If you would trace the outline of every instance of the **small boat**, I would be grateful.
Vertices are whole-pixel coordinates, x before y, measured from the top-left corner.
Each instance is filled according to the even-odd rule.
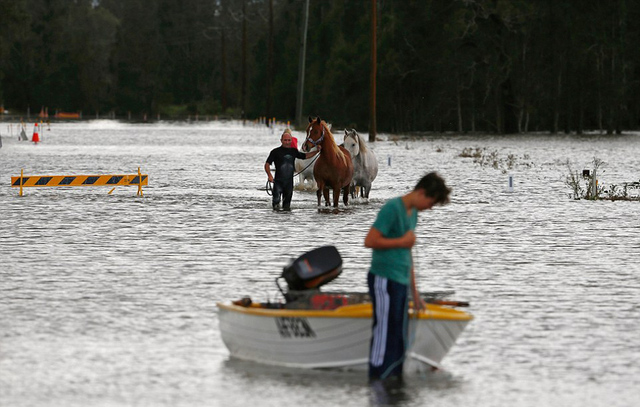
[[[222,338],[232,357],[272,365],[300,368],[336,368],[350,370],[367,370],[372,326],[372,305],[368,294],[355,292],[326,292],[318,290],[321,286],[338,277],[342,269],[342,261],[336,247],[324,246],[304,254],[284,268],[283,274],[275,280],[284,298],[284,302],[255,302],[247,296],[239,300],[218,303],[219,326]],[[405,373],[419,372],[441,367],[442,361],[466,326],[474,318],[469,314],[451,306],[468,306],[468,303],[441,299],[452,292],[421,293],[427,305],[417,313],[409,308],[408,350],[404,364]],[[277,281],[283,277],[288,283],[288,291],[283,291]]]

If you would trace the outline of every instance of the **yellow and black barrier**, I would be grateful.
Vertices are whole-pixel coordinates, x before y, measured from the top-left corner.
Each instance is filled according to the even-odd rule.
[[[113,175],[40,175],[24,176],[22,169],[19,177],[11,177],[11,187],[20,187],[19,196],[23,196],[23,188],[30,187],[66,187],[89,186],[110,186],[114,187],[109,191],[110,195],[117,186],[138,186],[137,195],[143,196],[142,187],[148,185],[148,175],[140,173],[140,167],[137,174]]]

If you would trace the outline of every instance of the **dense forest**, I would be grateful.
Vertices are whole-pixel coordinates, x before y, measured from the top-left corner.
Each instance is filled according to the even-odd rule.
[[[0,104],[9,109],[39,111],[41,107],[92,114],[184,116],[198,114],[254,118],[264,116],[293,121],[296,116],[297,90],[305,23],[306,38],[303,115],[319,115],[337,125],[368,131],[369,123],[372,21],[376,21],[377,75],[377,130],[390,132],[437,131],[514,133],[536,131],[581,133],[592,129],[610,133],[639,128],[640,113],[640,4],[630,0],[376,0],[376,20],[372,19],[373,0],[310,0],[307,15],[306,0],[0,0]]]

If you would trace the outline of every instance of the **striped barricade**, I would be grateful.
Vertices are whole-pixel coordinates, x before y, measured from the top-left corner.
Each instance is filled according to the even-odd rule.
[[[142,187],[148,185],[148,175],[140,173],[140,167],[137,174],[111,175],[37,175],[25,176],[22,169],[19,177],[11,177],[11,187],[20,188],[19,196],[23,196],[23,188],[30,187],[66,187],[89,186],[110,186],[114,187],[109,191],[110,195],[117,186],[138,186],[137,195],[143,196]]]

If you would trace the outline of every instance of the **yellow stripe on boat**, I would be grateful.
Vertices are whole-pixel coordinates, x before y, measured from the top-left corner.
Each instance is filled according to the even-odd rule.
[[[254,303],[247,307],[236,305],[229,302],[217,303],[217,307],[227,310],[244,314],[268,317],[302,317],[325,318],[372,318],[372,305],[369,303],[343,306],[333,310],[319,310],[279,309],[265,308],[259,304]],[[432,304],[426,304],[426,309],[421,310],[418,317],[420,319],[462,320],[467,321],[474,319],[472,315],[463,311]],[[413,310],[409,310],[410,317],[413,317]]]

